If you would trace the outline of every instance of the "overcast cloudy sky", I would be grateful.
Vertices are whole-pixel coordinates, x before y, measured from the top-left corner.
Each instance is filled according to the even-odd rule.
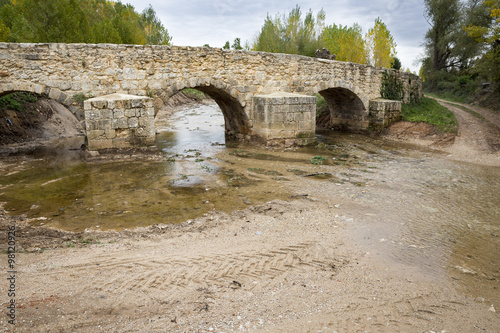
[[[397,55],[402,62],[403,66],[417,72],[419,67],[415,62],[423,52],[421,45],[425,34],[429,27],[423,16],[424,7],[422,0],[329,0],[325,1],[315,0],[302,1],[274,0],[193,0],[180,1],[176,0],[122,0],[123,3],[131,3],[139,13],[151,3],[158,16],[173,38],[172,43],[176,45],[189,46],[200,46],[207,44],[213,47],[222,47],[227,40],[232,44],[235,38],[239,37],[243,44],[247,41],[252,41],[261,28],[268,13],[273,16],[278,13],[287,13],[298,4],[304,13],[311,9],[315,15],[322,7],[326,13],[326,26],[334,23],[351,26],[355,22],[361,25],[365,33],[373,27],[375,19],[379,17],[386,23],[397,44]]]

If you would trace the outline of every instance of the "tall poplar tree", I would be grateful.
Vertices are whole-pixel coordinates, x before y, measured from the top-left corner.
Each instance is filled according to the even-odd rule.
[[[377,17],[374,27],[370,29],[366,35],[366,39],[368,46],[370,57],[370,63],[375,66],[380,67],[390,68],[392,66],[393,60],[396,54],[396,43],[393,37],[389,31],[385,23],[383,23],[381,19]]]
[[[368,64],[368,52],[365,41],[362,34],[362,27],[355,22],[352,27],[333,24],[333,25],[325,27],[320,38],[322,45],[332,53],[336,55],[336,60],[364,64]]]

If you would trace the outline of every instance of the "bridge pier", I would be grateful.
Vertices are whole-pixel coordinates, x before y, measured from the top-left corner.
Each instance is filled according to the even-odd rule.
[[[85,122],[89,150],[93,150],[109,148],[123,148],[135,146],[147,146],[155,144],[154,110],[153,103],[153,99],[143,96],[137,96],[121,94],[112,94],[89,99],[84,102]]]
[[[316,115],[316,97],[282,92],[277,92],[266,95],[257,95],[253,97],[253,129],[252,134],[264,140],[269,145],[282,145],[287,146],[299,145],[301,146],[315,143]]]

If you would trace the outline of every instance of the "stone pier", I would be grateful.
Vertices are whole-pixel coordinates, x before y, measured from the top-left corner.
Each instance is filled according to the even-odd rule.
[[[122,148],[138,146],[149,146],[155,144],[154,110],[153,103],[153,99],[143,96],[137,96],[122,94],[112,94],[86,100],[84,103],[85,121],[88,143],[88,149],[93,150],[109,148]]]
[[[286,146],[301,145],[308,145],[316,142],[315,134],[316,122],[316,97],[290,93],[281,92],[277,92],[266,95],[258,95],[253,97],[254,134],[271,145],[277,144]]]

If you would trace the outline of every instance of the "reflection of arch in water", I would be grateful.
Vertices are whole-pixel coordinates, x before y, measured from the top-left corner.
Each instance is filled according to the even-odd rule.
[[[250,133],[249,119],[239,99],[235,97],[231,94],[231,88],[227,85],[219,81],[215,84],[208,84],[204,85],[196,84],[191,84],[188,80],[187,82],[179,83],[175,86],[168,89],[167,91],[160,95],[160,98],[165,101],[181,90],[187,88],[191,88],[199,90],[212,98],[218,105],[223,113],[225,125],[225,130],[226,136],[232,137],[243,138]]]
[[[345,88],[338,87],[336,88],[330,88],[318,92],[325,100],[328,106],[329,112],[322,114],[317,120],[318,127],[334,129],[340,129],[353,130],[366,129],[369,124],[369,111],[359,96],[350,90]]]

